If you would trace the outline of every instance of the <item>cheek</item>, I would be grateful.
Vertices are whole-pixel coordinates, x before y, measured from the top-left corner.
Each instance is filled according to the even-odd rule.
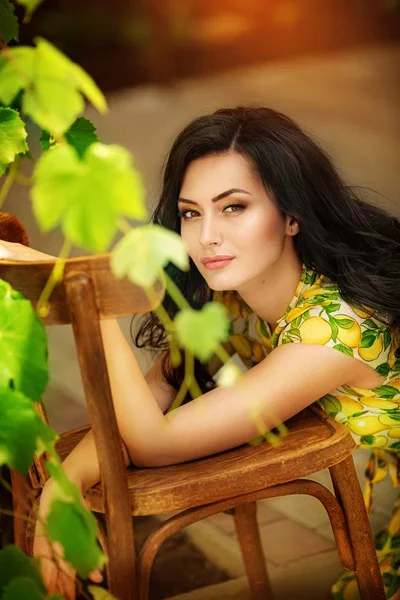
[[[258,252],[261,246],[265,249],[272,246],[278,246],[283,242],[285,234],[285,221],[279,213],[271,212],[267,214],[256,211],[248,215],[248,218],[243,221],[238,231],[239,238],[246,241],[248,245],[251,240],[251,246]]]
[[[181,237],[183,245],[186,251],[193,260],[194,249],[193,247],[194,245],[194,236],[189,234],[184,226],[182,226],[181,231]]]

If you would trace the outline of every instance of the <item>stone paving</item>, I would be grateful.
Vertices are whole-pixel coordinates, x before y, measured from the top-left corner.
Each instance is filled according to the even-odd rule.
[[[143,174],[148,192],[148,205],[153,205],[159,188],[161,164],[176,134],[189,119],[218,107],[242,104],[261,104],[275,108],[290,115],[315,136],[333,157],[349,183],[379,191],[370,198],[400,216],[399,181],[399,147],[400,119],[398,108],[400,45],[359,49],[322,58],[305,58],[235,70],[207,78],[181,81],[167,88],[148,86],[124,90],[109,97],[110,111],[106,117],[101,117],[90,110],[87,115],[96,122],[100,138],[103,142],[123,144],[134,153],[137,165]],[[341,571],[327,517],[316,499],[297,496],[273,499],[260,503],[259,512],[262,539],[276,600],[321,600],[327,597],[330,584]],[[51,380],[45,399],[51,423],[60,432],[88,422],[70,327],[57,327],[49,330]],[[187,529],[190,537],[207,556],[231,575],[231,581],[178,596],[175,600],[249,599],[239,548],[234,536],[232,517],[219,515]],[[24,188],[15,187],[4,208],[20,217],[28,229],[32,246],[50,253],[58,253],[62,242],[59,230],[42,237],[32,219],[30,206]],[[377,498],[373,521],[374,529],[378,528],[388,517],[396,493],[385,482],[376,488]],[[354,456],[361,479],[366,460],[366,451],[357,451]],[[147,358],[134,349],[143,369],[147,368]],[[124,319],[121,324],[128,336],[130,319]],[[326,483],[328,475],[324,472],[316,475],[316,479]],[[82,253],[76,248],[75,255]]]

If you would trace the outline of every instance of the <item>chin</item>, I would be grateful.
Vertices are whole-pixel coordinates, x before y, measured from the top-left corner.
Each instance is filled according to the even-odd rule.
[[[243,282],[242,280],[238,281],[238,280],[231,277],[225,279],[221,277],[218,282],[217,279],[219,278],[213,278],[213,280],[206,279],[207,284],[210,289],[217,292],[228,291],[237,289]]]

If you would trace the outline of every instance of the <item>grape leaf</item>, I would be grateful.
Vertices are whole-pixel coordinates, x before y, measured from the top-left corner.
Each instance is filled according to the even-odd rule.
[[[0,431],[0,465],[6,465],[23,473],[27,472],[35,452],[41,453],[44,449],[50,449],[57,436],[55,432],[42,421],[30,399],[20,392],[10,389],[2,389],[0,393],[0,421],[2,425]]]
[[[174,322],[178,339],[181,345],[189,350],[203,362],[210,358],[217,348],[218,344],[228,338],[229,324],[228,314],[225,306],[219,303],[209,302],[202,309],[198,311],[191,309],[184,309],[179,312],[175,318]]]
[[[11,387],[22,392],[32,400],[39,401],[48,381],[47,340],[45,330],[29,301],[16,291],[7,283],[0,279],[0,354],[1,358],[0,379],[0,388],[6,388]]]
[[[111,256],[111,266],[117,277],[127,276],[135,283],[144,287],[150,287],[160,275],[160,271],[168,262],[172,262],[185,271],[189,269],[189,261],[180,236],[176,233],[157,225],[146,225],[132,230],[117,244]]]
[[[10,105],[19,93],[23,89],[30,84],[34,63],[35,49],[31,47],[21,46],[17,46],[7,50],[7,54],[3,51],[0,55],[0,101],[6,105]]]
[[[7,43],[12,40],[18,41],[19,30],[19,26],[17,18],[14,12],[14,7],[10,1],[11,0],[0,0],[0,37],[3,41]]]
[[[81,500],[78,487],[68,479],[58,459],[54,458],[46,464],[53,481],[52,495],[50,511],[47,517],[45,526],[47,534],[50,540],[60,542],[65,551],[64,558],[75,567],[80,576],[86,578],[92,569],[103,569],[106,559],[97,542],[97,525],[95,517],[84,505]]]
[[[33,13],[36,9],[43,1],[44,0],[16,0],[17,3],[25,7],[26,13],[25,11],[24,23],[28,22],[30,19]]]
[[[21,551],[16,545],[10,545],[0,550],[0,598],[3,598],[2,594],[7,586],[17,577],[29,578],[37,588],[42,592],[46,591],[39,572],[39,560],[28,556]]]
[[[23,112],[28,115],[41,127],[56,136],[60,136],[70,127],[84,107],[83,93],[90,101],[103,114],[107,108],[105,99],[102,93],[88,74],[80,67],[71,61],[51,44],[42,38],[35,38],[36,48],[26,47],[10,48],[0,62],[0,101],[9,104],[20,90],[24,89],[22,104]]]
[[[1,600],[44,600],[49,597],[42,592],[36,581],[28,577],[21,577],[21,576],[13,579],[5,588],[1,597]]]
[[[99,586],[95,586],[91,585],[87,588],[93,597],[93,600],[117,600],[109,591]]]
[[[19,116],[18,112],[10,108],[0,108],[0,176],[4,174],[7,166],[14,161],[16,155],[25,152],[29,150],[28,146],[26,142],[27,134],[24,123]]]
[[[37,163],[34,173],[34,184],[31,191],[35,216],[42,230],[46,232],[60,224],[65,237],[78,246],[97,252],[106,250],[117,230],[118,218],[123,215],[142,220],[147,216],[144,201],[144,189],[139,173],[131,166],[132,158],[128,151],[117,145],[105,145],[97,142],[90,145],[81,161],[72,147],[65,144],[58,145],[50,152],[44,154]]]
[[[95,127],[89,120],[83,117],[79,117],[65,133],[65,139],[70,145],[74,147],[79,157],[82,158],[86,150],[90,145],[98,140]],[[51,137],[49,132],[42,130],[40,140],[42,150],[45,151],[55,147],[56,143],[55,139]]]

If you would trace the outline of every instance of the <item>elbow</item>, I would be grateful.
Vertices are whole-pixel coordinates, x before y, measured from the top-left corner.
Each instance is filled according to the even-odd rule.
[[[167,466],[178,463],[180,460],[174,460],[172,456],[169,455],[166,449],[155,449],[148,446],[142,449],[134,448],[128,449],[130,460],[133,465],[139,468],[150,468]]]

